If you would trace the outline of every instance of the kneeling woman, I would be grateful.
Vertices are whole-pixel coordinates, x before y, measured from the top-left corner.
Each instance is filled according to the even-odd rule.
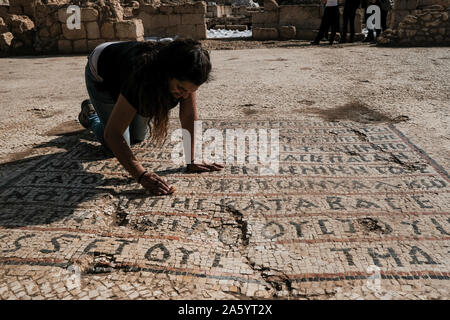
[[[197,118],[196,99],[196,90],[208,79],[211,68],[209,53],[202,48],[199,42],[189,39],[179,39],[169,42],[113,42],[101,44],[90,54],[85,71],[86,86],[90,99],[83,101],[78,119],[85,128],[91,129],[103,146],[110,150],[124,167],[144,188],[157,195],[170,194],[170,187],[160,176],[145,169],[134,156],[130,148],[133,143],[143,141],[148,131],[151,139],[159,144],[167,138],[169,110],[180,104],[179,116],[182,127],[191,133],[191,152],[193,156],[194,122]],[[219,164],[196,163],[192,161],[186,168],[191,172],[218,171],[224,167]]]

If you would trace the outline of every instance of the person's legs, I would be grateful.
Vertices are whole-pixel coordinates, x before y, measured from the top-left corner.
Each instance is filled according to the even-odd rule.
[[[344,43],[346,42],[347,32],[347,25],[349,21],[349,6],[346,5],[344,8],[343,15],[343,26],[340,43]],[[351,24],[350,26],[350,31],[351,29]]]
[[[356,12],[357,8],[355,7],[351,7],[349,11],[349,15],[348,17],[350,24],[350,42],[352,42],[354,41],[355,31],[355,26],[354,21],[355,23]]]
[[[318,33],[313,43],[318,44],[328,30],[330,25],[330,14],[329,7],[325,7],[324,13],[322,18],[320,28]]]
[[[329,40],[330,45],[333,44],[336,34],[339,28],[339,18],[340,14],[338,5],[333,7],[330,7],[330,15],[331,33]]]
[[[100,143],[106,148],[110,150],[106,143],[104,139],[104,129],[111,114],[114,106],[116,102],[107,91],[101,89],[98,82],[96,82],[91,73],[88,64],[85,69],[85,75],[86,87],[89,95],[90,101],[97,113],[89,116],[89,126]],[[127,128],[123,135],[128,145],[130,145],[130,137],[129,128]]]

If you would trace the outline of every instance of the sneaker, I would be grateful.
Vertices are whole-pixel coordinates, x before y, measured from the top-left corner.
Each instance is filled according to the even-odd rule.
[[[79,114],[78,119],[81,125],[85,128],[89,128],[89,116],[90,116],[96,113],[96,112],[94,108],[89,99],[87,99],[83,101],[81,105],[81,111]]]

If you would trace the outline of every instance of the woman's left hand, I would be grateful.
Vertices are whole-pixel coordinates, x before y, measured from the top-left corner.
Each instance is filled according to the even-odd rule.
[[[202,163],[191,163],[187,165],[187,172],[192,173],[208,172],[213,171],[219,171],[223,169],[224,167],[224,165],[215,163],[209,164],[208,164],[204,162]]]

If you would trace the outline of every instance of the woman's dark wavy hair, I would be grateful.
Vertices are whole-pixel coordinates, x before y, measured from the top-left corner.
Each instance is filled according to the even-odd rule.
[[[134,67],[132,75],[127,83],[137,95],[139,103],[137,107],[137,113],[145,117],[149,118],[148,123],[151,140],[158,143],[166,141],[167,136],[169,112],[169,108],[174,105],[176,101],[169,91],[169,80],[174,78],[183,81],[189,81],[198,86],[208,81],[211,68],[210,57],[208,51],[203,49],[200,42],[190,39],[177,39],[170,42],[143,42],[140,46],[141,52],[133,63]]]

